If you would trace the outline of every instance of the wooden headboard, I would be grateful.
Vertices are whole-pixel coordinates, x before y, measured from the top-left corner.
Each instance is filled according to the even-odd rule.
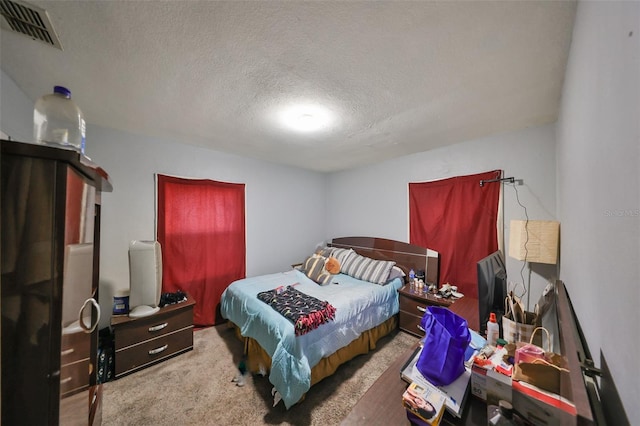
[[[344,248],[351,248],[359,254],[368,257],[379,260],[392,260],[408,275],[410,269],[425,271],[425,282],[430,283],[434,283],[439,286],[439,253],[433,250],[399,241],[380,238],[368,237],[343,237],[339,238],[334,238],[329,245],[333,247]]]

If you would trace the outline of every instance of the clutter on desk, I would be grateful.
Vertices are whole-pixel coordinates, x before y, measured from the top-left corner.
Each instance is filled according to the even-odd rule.
[[[455,300],[464,297],[464,294],[458,291],[458,287],[449,283],[443,284],[439,290],[436,283],[429,283],[420,278],[416,275],[412,278],[410,271],[409,285],[411,290],[422,295],[426,293],[431,294],[436,298],[440,299]]]
[[[471,368],[471,394],[490,405],[498,405],[501,400],[512,404],[515,414],[533,424],[540,424],[534,419],[543,412],[548,417],[542,424],[576,424],[575,406],[572,402],[561,396],[561,383],[569,383],[570,378],[565,357],[550,351],[548,332],[543,328],[538,326],[533,332],[529,342],[506,343],[505,339],[500,339],[495,347],[488,345],[475,355]],[[546,349],[532,343],[537,334],[545,334]]]
[[[537,320],[534,313],[527,312],[518,298],[512,292],[505,301],[508,306],[506,318],[514,323],[513,328],[505,327],[503,336],[491,336],[490,340],[468,328],[466,321],[447,309],[437,306],[429,306],[420,323],[426,334],[420,341],[420,345],[402,369],[401,376],[407,382],[441,392],[445,397],[445,411],[456,417],[460,418],[469,393],[487,404],[489,421],[503,419],[502,415],[511,415],[516,424],[536,425],[541,424],[577,424],[577,411],[572,401],[561,396],[561,384],[567,384],[570,380],[566,357],[554,352],[552,334],[544,327],[536,326]],[[428,424],[414,410],[407,409],[407,417],[415,424]],[[546,419],[538,419],[542,412]],[[451,360],[453,365],[444,366]]]

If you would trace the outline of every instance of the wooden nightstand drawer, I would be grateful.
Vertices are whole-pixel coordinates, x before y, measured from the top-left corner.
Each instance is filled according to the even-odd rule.
[[[87,389],[89,385],[89,358],[72,364],[62,366],[60,372],[60,391],[61,395],[70,394],[74,393],[80,390]]]
[[[192,309],[185,309],[178,312],[169,312],[165,314],[157,314],[146,318],[142,318],[122,325],[117,328],[115,343],[115,347],[116,351],[149,339],[152,339],[172,333],[176,331],[192,325],[193,321],[193,313]]]
[[[427,305],[422,301],[411,299],[401,295],[399,299],[400,305],[400,310],[414,315],[422,317],[426,310]]]
[[[176,354],[193,349],[193,327],[189,326],[183,329],[149,340],[144,341],[138,344],[116,351],[115,369],[116,377],[126,373],[146,366]]]
[[[88,334],[83,331],[72,333],[62,335],[61,348],[61,365],[68,364],[83,359],[88,359],[90,355],[91,334]]]
[[[399,325],[400,329],[419,336],[424,336],[424,332],[419,326],[422,319],[422,315],[415,315],[411,313],[401,310],[399,316]]]

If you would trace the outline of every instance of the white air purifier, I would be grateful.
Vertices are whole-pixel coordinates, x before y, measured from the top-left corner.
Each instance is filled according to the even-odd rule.
[[[131,308],[128,316],[135,318],[148,316],[158,312],[162,286],[162,264],[161,245],[156,241],[139,241],[135,240],[130,242],[129,249],[130,287],[130,293],[129,304]]]

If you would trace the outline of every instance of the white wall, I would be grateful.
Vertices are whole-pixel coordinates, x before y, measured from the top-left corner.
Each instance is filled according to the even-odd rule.
[[[203,178],[246,184],[246,218],[247,276],[283,271],[302,260],[301,255],[313,252],[317,243],[324,239],[324,196],[326,189],[326,175],[318,173],[263,162],[182,144],[174,140],[150,138],[88,124],[86,154],[109,173],[114,190],[102,196],[101,270],[100,301],[102,312],[108,313],[112,311],[113,292],[118,289],[129,289],[128,244],[133,239],[155,239],[155,185],[154,174],[159,173],[184,177]],[[27,99],[6,74],[2,73],[1,125],[3,131],[18,141],[32,134],[33,100]],[[100,327],[107,326],[111,318],[105,314]]]
[[[34,101],[28,99],[22,90],[2,71],[0,71],[0,129],[14,140],[23,141],[33,141],[33,117]]]
[[[524,210],[517,204],[515,189],[517,189],[520,201],[526,208],[530,219],[555,220],[555,132],[553,124],[457,144],[452,146],[390,160],[383,163],[348,171],[330,174],[329,179],[327,205],[332,207],[327,211],[329,236],[362,235],[408,241],[408,183],[428,181],[498,169],[503,169],[505,176],[523,180],[523,186],[504,185],[505,248],[508,254],[509,223],[510,219],[525,219]],[[557,277],[555,268],[534,267],[531,277],[531,305],[537,301],[548,279]],[[506,256],[508,278],[511,283],[529,283],[528,268],[524,269],[524,281],[520,274],[523,263]],[[519,286],[515,291],[521,294],[523,286]]]
[[[568,67],[566,74],[561,113],[557,128],[558,210],[562,224],[561,279],[565,282],[597,366],[605,359],[623,403],[628,418],[636,425],[640,416],[640,382],[638,378],[636,355],[640,352],[639,314],[640,292],[640,2],[580,2],[578,6]]]
[[[128,288],[128,263],[127,250],[130,239],[155,239],[155,186],[154,173],[185,177],[213,179],[220,181],[246,184],[246,220],[247,276],[276,272],[288,269],[294,263],[301,261],[301,253],[311,253],[324,236],[323,197],[327,178],[322,174],[281,166],[181,144],[168,140],[158,140],[89,125],[87,141],[87,154],[110,173],[114,191],[103,195],[102,226],[106,232],[102,234],[101,281],[115,288]],[[101,304],[112,300],[107,290],[102,287]]]

